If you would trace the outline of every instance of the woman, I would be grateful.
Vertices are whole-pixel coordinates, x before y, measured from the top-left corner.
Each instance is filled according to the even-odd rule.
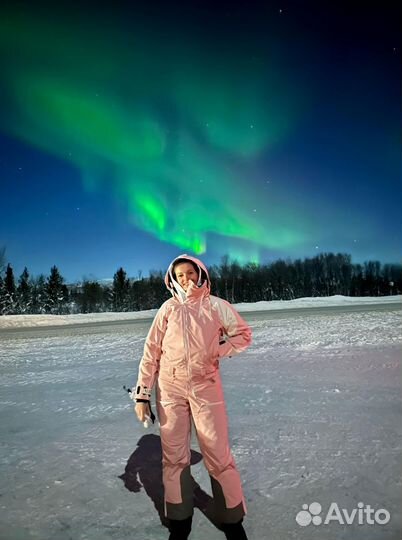
[[[165,494],[165,513],[170,523],[170,540],[187,539],[190,533],[193,511],[193,484],[190,473],[190,448],[191,418],[194,423],[204,462],[210,476],[217,518],[228,540],[243,540],[247,539],[242,523],[246,510],[239,476],[229,445],[226,413],[223,392],[218,368],[220,359],[243,351],[251,344],[251,330],[233,307],[226,301],[210,295],[210,281],[207,269],[201,261],[188,255],[182,255],[171,262],[165,277],[165,282],[173,297],[163,304],[157,314],[146,339],[134,398],[136,402],[135,410],[139,420],[143,422],[150,413],[149,404],[152,388],[156,382],[156,399],[163,455],[163,479]]]

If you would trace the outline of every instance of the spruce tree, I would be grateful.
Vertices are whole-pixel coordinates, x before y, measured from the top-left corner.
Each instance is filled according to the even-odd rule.
[[[38,314],[43,314],[47,312],[48,301],[48,297],[46,285],[46,280],[45,275],[41,274],[33,281],[32,290],[32,298],[31,313]]]
[[[17,312],[16,297],[16,292],[15,281],[12,267],[8,263],[6,270],[5,278],[4,278],[1,297],[1,314],[7,315],[10,314],[14,314]]]
[[[68,300],[68,291],[66,286],[64,283],[64,279],[61,275],[57,267],[53,266],[50,271],[50,275],[47,280],[46,286],[47,298],[47,303],[46,312],[54,314],[64,314],[68,312],[68,308],[67,304]]]
[[[103,288],[98,282],[94,281],[87,281],[85,280],[82,285],[82,292],[80,300],[81,306],[81,313],[97,313],[102,311],[103,305],[103,295],[104,293]]]
[[[128,311],[129,299],[130,285],[126,273],[123,268],[119,268],[117,272],[115,273],[113,278],[112,295],[112,301],[113,311]]]
[[[29,277],[29,272],[25,266],[24,270],[19,278],[19,284],[17,290],[17,295],[18,313],[24,314],[25,313],[31,313],[32,301],[32,286]]]

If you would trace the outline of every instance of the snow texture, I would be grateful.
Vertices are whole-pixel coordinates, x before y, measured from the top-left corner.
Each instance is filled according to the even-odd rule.
[[[309,309],[291,314],[244,314],[253,328],[254,343],[246,353],[220,362],[229,416],[232,449],[242,478],[248,510],[245,526],[250,540],[276,539],[365,540],[396,540],[402,537],[401,433],[401,308],[393,303],[387,309],[350,312],[337,309],[325,314]],[[0,469],[2,484],[0,503],[0,538],[4,540],[124,540],[167,539],[168,533],[159,516],[162,498],[160,452],[157,426],[146,430],[135,418],[130,400],[122,385],[134,384],[149,321],[120,325],[113,325],[95,333],[89,328],[76,332],[12,336],[0,333],[0,410],[1,432]],[[350,512],[361,502],[375,509],[386,508],[392,516],[386,525],[332,523],[302,527],[294,519],[304,504],[319,502],[325,511],[333,501]],[[223,540],[223,535],[208,519],[207,503],[211,493],[208,476],[200,459],[197,443],[193,436],[193,476],[199,484],[191,540]]]

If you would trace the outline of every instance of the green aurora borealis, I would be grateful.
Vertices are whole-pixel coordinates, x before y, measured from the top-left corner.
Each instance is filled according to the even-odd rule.
[[[108,41],[103,40],[102,28],[87,27],[83,21],[72,29],[68,22],[10,13],[0,27],[1,49],[11,51],[14,58],[6,77],[11,107],[5,120],[8,132],[40,149],[69,162],[80,171],[86,190],[106,190],[125,207],[128,220],[136,227],[180,248],[200,254],[206,251],[210,234],[231,239],[245,240],[232,254],[241,259],[258,259],[259,247],[284,250],[303,241],[308,233],[300,224],[304,221],[288,201],[274,201],[269,213],[253,180],[256,175],[254,163],[263,152],[275,147],[287,134],[300,115],[300,104],[291,101],[285,80],[281,79],[274,64],[261,66],[261,61],[248,62],[248,51],[233,43],[218,50],[202,49],[200,41],[177,34],[175,42],[152,35],[139,24],[133,23],[132,33],[108,30]]]
[[[89,271],[107,279],[120,264],[133,274],[140,268],[163,268],[172,257],[184,251],[202,256],[208,265],[227,255],[241,263],[313,256],[321,252],[346,252],[361,262],[368,259],[399,260],[401,242],[400,183],[400,57],[395,18],[387,9],[348,6],[347,10],[337,3],[325,5],[316,1],[280,3],[140,2],[113,4],[32,3],[16,0],[0,7],[0,172],[4,185],[0,209],[1,247],[5,246],[21,271],[26,263],[33,272],[44,272],[54,263],[67,268],[71,280]]]

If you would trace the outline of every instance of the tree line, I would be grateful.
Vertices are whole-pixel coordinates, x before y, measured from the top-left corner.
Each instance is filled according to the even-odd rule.
[[[378,261],[369,261],[362,264],[353,264],[349,254],[324,253],[311,258],[293,260],[278,260],[272,263],[262,265],[251,263],[242,265],[227,256],[223,257],[220,264],[211,266],[209,270],[212,283],[211,292],[233,303],[297,299],[295,298],[339,295],[350,296],[383,296],[402,293],[402,264],[383,264]],[[157,308],[171,296],[164,285],[164,274],[160,271],[151,271],[149,277],[128,278],[123,267],[117,270],[110,285],[93,280],[85,280],[81,283],[67,285],[57,266],[51,267],[49,276],[31,277],[27,267],[16,280],[12,266],[8,264],[0,274],[0,314],[58,314],[135,311]]]

